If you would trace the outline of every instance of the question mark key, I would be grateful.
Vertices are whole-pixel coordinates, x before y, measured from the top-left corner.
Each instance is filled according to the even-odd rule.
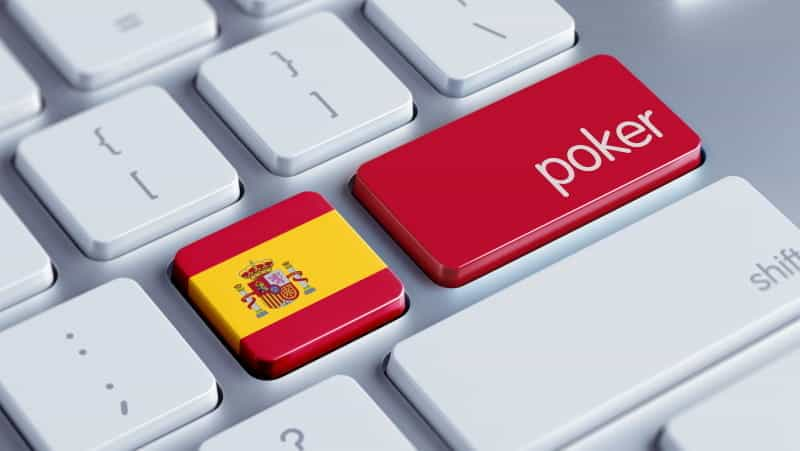
[[[344,449],[352,451],[365,451],[384,450],[411,451],[416,450],[355,380],[346,376],[334,376],[252,417],[209,439],[200,447],[200,451],[260,451],[267,449],[278,451],[313,451],[333,449]]]

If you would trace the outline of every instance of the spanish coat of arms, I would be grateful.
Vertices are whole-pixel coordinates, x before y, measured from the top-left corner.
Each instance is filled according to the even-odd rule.
[[[292,303],[302,295],[309,295],[317,290],[309,284],[309,280],[288,261],[284,262],[281,268],[276,268],[273,261],[269,260],[251,261],[249,265],[239,273],[239,277],[247,282],[235,284],[234,288],[241,297],[241,302],[259,318],[266,316],[270,310],[276,310]]]

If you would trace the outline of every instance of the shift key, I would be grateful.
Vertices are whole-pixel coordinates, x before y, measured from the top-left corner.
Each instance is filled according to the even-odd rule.
[[[732,176],[712,185],[397,344],[386,367],[390,378],[455,450],[546,450],[561,449],[622,415],[636,416],[635,408],[660,396],[659,405],[690,404],[705,394],[697,389],[690,395],[672,388],[800,317],[800,231],[746,181]],[[661,425],[669,421],[669,409],[651,410],[647,421]]]
[[[354,179],[354,194],[435,282],[448,287],[459,286],[505,264],[690,171],[702,163],[701,140],[695,132],[616,59],[608,56],[597,56],[362,165]]]

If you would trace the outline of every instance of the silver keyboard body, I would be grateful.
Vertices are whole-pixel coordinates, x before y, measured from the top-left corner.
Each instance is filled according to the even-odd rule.
[[[312,0],[272,17],[257,19],[244,14],[229,0],[209,0],[219,16],[222,32],[216,41],[95,93],[73,90],[2,8],[0,12],[0,37],[39,82],[46,103],[44,113],[22,125],[0,133],[0,191],[52,257],[57,270],[57,283],[46,292],[0,313],[0,330],[117,277],[131,277],[140,283],[216,376],[224,399],[217,410],[145,447],[150,451],[195,449],[207,438],[300,391],[335,374],[348,374],[357,380],[420,450],[447,449],[443,442],[404,399],[383,372],[384,360],[395,343],[714,181],[731,174],[745,177],[796,223],[800,222],[797,169],[800,165],[800,152],[791,136],[798,126],[800,60],[797,56],[800,39],[795,30],[800,3],[788,1],[742,0],[727,3],[721,0],[559,0],[575,19],[580,40],[575,48],[465,99],[449,99],[437,93],[363,17],[360,0]],[[702,135],[707,160],[699,170],[462,288],[448,290],[432,283],[355,200],[347,186],[358,165],[597,53],[613,53]],[[262,381],[249,376],[169,280],[170,262],[180,247],[302,190],[320,191],[342,213],[406,284],[412,307],[404,317],[276,381]],[[238,203],[121,258],[106,262],[93,261],[83,255],[14,170],[12,160],[18,141],[36,130],[148,83],[166,88],[239,172],[245,193]],[[284,179],[268,172],[199,96],[193,84],[199,65],[212,55],[318,10],[332,11],[339,15],[412,91],[419,114],[411,124],[298,176]],[[5,417],[0,416],[0,449],[11,451],[28,449]],[[646,450],[653,431],[643,424],[641,433],[620,437],[615,450]],[[193,175],[176,173],[176,180]]]

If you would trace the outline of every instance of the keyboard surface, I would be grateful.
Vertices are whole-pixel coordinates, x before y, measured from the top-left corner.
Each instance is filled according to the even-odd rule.
[[[18,124],[0,130],[0,193],[48,255],[56,271],[56,283],[44,292],[0,311],[0,331],[117,278],[136,280],[215,377],[223,399],[214,411],[145,445],[147,451],[198,449],[203,441],[335,375],[352,377],[415,447],[424,450],[445,450],[449,447],[389,380],[384,370],[385,360],[396,344],[576,252],[725,177],[742,176],[794,223],[800,222],[797,174],[800,155],[791,134],[798,122],[800,59],[796,55],[800,40],[794,30],[800,7],[796,2],[697,0],[640,1],[636,0],[559,0],[559,4],[573,17],[579,38],[576,46],[464,98],[445,97],[364,15],[362,0],[314,0],[282,3],[274,14],[254,1],[208,0],[218,19],[220,34],[210,42],[201,36],[191,50],[152,57],[167,60],[114,83],[133,63],[96,82],[107,87],[92,92],[74,88],[5,7],[9,2],[0,2],[0,39],[38,85],[45,105],[41,113],[29,119],[30,109],[20,108]],[[698,169],[462,287],[451,289],[434,284],[357,200],[348,187],[356,171],[364,163],[599,53],[614,55],[703,138],[705,161]],[[277,380],[265,381],[250,376],[170,280],[171,263],[179,249],[302,191],[321,192],[404,283],[410,306],[405,316]],[[112,260],[100,261],[88,258],[44,205],[49,201],[26,182],[13,161],[19,142],[49,126],[151,84],[166,90],[237,172],[242,186],[241,199],[192,223]],[[412,93],[416,114],[411,122],[295,176],[283,177],[270,173],[199,93],[194,82],[202,64],[220,53],[320,11],[334,12]],[[591,438],[573,443],[574,449],[598,449],[611,442],[614,450],[643,451],[654,445],[654,427],[646,415],[658,416],[659,404],[617,418],[618,425],[599,429]],[[0,413],[0,450],[16,451],[29,449],[11,423]],[[163,179],[178,184],[193,177],[192,163],[172,164],[174,177]],[[136,18],[120,16],[122,27],[137,27]],[[687,248],[686,259],[704,260],[707,256]],[[267,13],[265,17],[246,15],[242,7]],[[692,390],[710,392],[713,388],[699,382]],[[548,316],[547,304],[541,304],[541,316]],[[492,214],[492,205],[483,205],[484,214]],[[764,361],[759,355],[747,361]]]

